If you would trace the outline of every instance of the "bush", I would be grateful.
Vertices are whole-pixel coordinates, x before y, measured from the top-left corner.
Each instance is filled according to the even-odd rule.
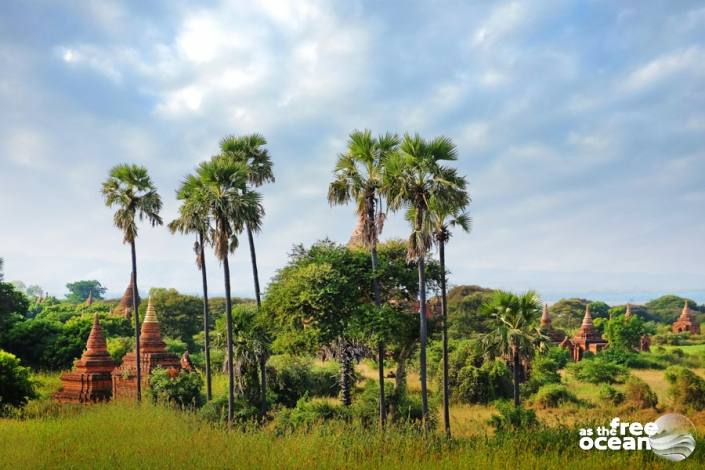
[[[27,401],[37,396],[31,376],[29,368],[21,366],[20,361],[12,354],[0,349],[0,414],[7,407],[20,407],[27,403]]]
[[[349,408],[339,404],[332,404],[326,401],[318,400],[312,400],[307,397],[299,399],[294,408],[286,409],[281,410],[276,416],[274,422],[274,429],[277,434],[284,434],[301,429],[308,431],[312,429],[315,425],[328,420],[346,420],[350,418],[351,412]]]
[[[488,403],[497,399],[510,397],[512,393],[511,373],[505,363],[501,361],[487,361],[479,367],[468,365],[459,370],[455,378],[455,383],[450,382],[449,384],[454,395],[454,399],[462,403]]]
[[[615,348],[609,348],[600,354],[601,359],[616,363],[624,366],[628,368],[643,369],[663,369],[664,365],[660,362],[647,355]]]
[[[413,397],[407,394],[402,390],[396,391],[393,384],[385,383],[385,402],[388,420],[399,423],[422,423],[422,410],[420,398]],[[367,380],[362,392],[356,397],[350,409],[351,416],[365,426],[373,426],[378,423],[379,415],[379,385],[377,381]],[[436,413],[430,409],[431,426],[435,426]]]
[[[558,371],[560,367],[559,363],[551,357],[547,356],[537,356],[531,364],[529,379],[525,383],[521,384],[521,391],[524,396],[528,396],[535,393],[543,386],[549,384],[558,384],[562,381]]]
[[[605,383],[609,384],[618,383],[622,383],[629,374],[628,368],[624,366],[600,357],[594,357],[596,358],[586,359],[568,366],[569,370],[577,380],[595,384]]]
[[[694,409],[699,411],[705,409],[705,380],[693,372],[683,367],[677,366],[672,366],[667,369],[664,376],[669,383],[669,393],[672,397],[674,406],[678,408]]]
[[[505,433],[509,433],[537,428],[540,424],[534,411],[530,409],[525,409],[521,406],[515,407],[511,402],[505,401],[498,401],[496,404],[499,414],[492,416],[488,423],[493,426],[498,434]]]
[[[159,367],[151,372],[149,393],[154,402],[168,403],[184,408],[196,408],[201,406],[203,402],[203,398],[201,394],[201,389],[203,385],[203,381],[199,373],[181,371],[174,373],[175,369],[166,369]]]
[[[166,345],[167,351],[174,353],[180,356],[185,352],[186,352],[188,348],[186,343],[180,339],[176,338],[164,337],[164,341]]]
[[[654,393],[647,383],[637,377],[632,376],[626,380],[625,396],[630,405],[640,409],[655,408],[658,403],[658,398],[655,392]]]
[[[580,403],[576,396],[567,389],[567,387],[561,384],[551,383],[541,387],[536,394],[535,402],[539,407],[546,408],[555,408],[568,403]]]
[[[228,395],[224,395],[219,397],[215,398],[208,402],[199,410],[198,415],[203,419],[214,424],[227,424]],[[235,423],[243,424],[256,421],[260,417],[258,409],[243,398],[237,397],[234,401],[233,419]]]
[[[288,407],[294,407],[303,396],[310,396],[333,397],[337,396],[340,390],[338,377],[339,365],[331,361],[322,366],[314,366],[312,359],[286,355],[272,357],[268,362],[268,387],[274,397],[274,401]]]
[[[625,394],[611,386],[612,385],[603,384],[600,389],[598,395],[601,400],[606,401],[616,406],[622,404],[625,400]]]
[[[563,348],[559,346],[553,346],[549,348],[549,349],[545,357],[549,358],[555,362],[558,366],[558,369],[562,369],[569,363],[570,357],[567,349]]]
[[[133,349],[134,345],[134,340],[130,337],[118,337],[116,338],[109,338],[107,341],[107,347],[110,354],[112,358],[117,364],[121,363],[124,356]]]

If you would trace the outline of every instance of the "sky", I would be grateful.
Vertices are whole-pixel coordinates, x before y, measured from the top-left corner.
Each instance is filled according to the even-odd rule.
[[[451,136],[459,150],[458,168],[470,181],[472,233],[455,233],[447,249],[450,284],[472,284],[516,290],[537,289],[546,299],[578,295],[626,301],[677,291],[705,302],[705,5],[700,1],[420,1],[323,1],[283,0],[190,2],[186,1],[11,0],[0,3],[0,255],[5,261],[5,279],[40,285],[52,295],[64,296],[66,282],[97,278],[114,297],[121,294],[130,279],[130,254],[100,196],[100,186],[113,165],[123,162],[146,165],[165,202],[162,214],[167,222],[176,216],[175,187],[198,163],[217,153],[219,140],[228,134],[264,133],[274,164],[276,183],[262,188],[266,218],[256,243],[263,286],[285,263],[293,245],[325,238],[346,243],[355,224],[354,207],[330,207],[325,199],[334,164],[352,129]],[[199,293],[200,279],[192,254],[193,239],[142,224],[137,242],[139,288],[172,287],[187,293]],[[243,249],[231,261],[234,295],[253,296],[249,254]],[[391,214],[383,238],[407,237],[409,230],[400,214]],[[208,278],[213,294],[222,293],[222,270],[211,255]]]

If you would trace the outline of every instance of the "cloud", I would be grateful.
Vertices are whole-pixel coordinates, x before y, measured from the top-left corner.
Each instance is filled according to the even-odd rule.
[[[679,73],[689,73],[695,76],[701,76],[705,75],[705,54],[700,47],[691,47],[687,49],[662,55],[637,68],[628,75],[623,85],[623,89],[633,92],[640,91],[659,83]]]

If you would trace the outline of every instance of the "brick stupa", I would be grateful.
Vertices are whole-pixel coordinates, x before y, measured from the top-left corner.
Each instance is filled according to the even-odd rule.
[[[131,277],[130,282],[118,304],[112,311],[112,315],[120,316],[125,318],[130,319],[133,313],[133,289],[137,294],[137,300],[138,306],[140,301],[139,292],[136,288],[134,284],[134,278]]]
[[[695,316],[690,310],[687,301],[686,301],[681,314],[677,320],[673,323],[672,328],[672,332],[677,333],[686,332],[694,334],[700,334],[700,325]]]
[[[574,361],[580,361],[586,351],[594,354],[604,349],[608,346],[608,342],[603,339],[593,324],[592,317],[590,311],[589,305],[587,305],[584,317],[580,329],[572,339],[565,338],[561,345],[569,350]]]
[[[181,368],[180,359],[176,354],[168,352],[160,334],[160,326],[150,297],[146,314],[141,327],[140,342],[141,369],[142,375],[142,387],[145,391],[148,387],[150,374],[155,368],[160,367],[178,372]],[[125,355],[122,365],[114,369],[112,376],[113,397],[135,397],[137,388],[136,351],[131,351]]]
[[[543,334],[549,337],[554,344],[559,344],[566,338],[566,334],[562,330],[554,329],[552,325],[552,321],[547,304],[544,304],[542,315],[540,321],[540,329]]]
[[[95,315],[93,325],[87,342],[87,346],[81,358],[75,362],[73,370],[65,373],[61,376],[62,388],[53,395],[53,399],[60,403],[89,403],[110,400],[112,393],[112,384],[111,373],[116,365],[107,350],[106,340],[99,322],[98,315]]]

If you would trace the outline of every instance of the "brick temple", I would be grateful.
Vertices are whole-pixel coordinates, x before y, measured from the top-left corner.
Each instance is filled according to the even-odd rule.
[[[120,316],[125,318],[130,319],[133,313],[133,291],[137,293],[137,300],[138,306],[140,301],[139,292],[134,283],[134,278],[131,277],[130,282],[119,302],[116,306],[112,311],[112,315]]]
[[[559,344],[565,340],[566,336],[565,332],[559,329],[555,329],[552,324],[552,319],[549,312],[548,305],[544,304],[542,315],[540,321],[540,329],[542,333],[550,338],[551,342],[555,344]]]
[[[150,297],[144,320],[141,327],[140,342],[141,369],[142,375],[142,389],[146,390],[149,385],[149,376],[156,367],[161,367],[178,372],[181,368],[180,358],[175,354],[167,351],[166,346],[161,337],[160,326]],[[123,363],[112,372],[112,384],[113,396],[117,398],[123,397],[132,398],[136,397],[137,382],[136,359],[136,351],[131,351],[123,358]]]
[[[61,376],[62,388],[53,395],[53,399],[60,403],[89,403],[110,400],[112,393],[112,384],[111,373],[116,366],[107,350],[106,340],[99,322],[98,316],[96,313],[85,351],[80,359],[75,362],[73,370],[65,373]]]
[[[677,320],[673,323],[672,328],[672,332],[677,333],[686,332],[694,334],[700,334],[700,325],[695,316],[690,310],[687,301],[686,301],[681,314]]]
[[[594,326],[591,315],[589,305],[587,305],[584,317],[580,329],[572,339],[565,338],[561,346],[569,350],[574,361],[580,361],[586,351],[595,354],[608,346],[608,342],[602,338],[600,334]]]

